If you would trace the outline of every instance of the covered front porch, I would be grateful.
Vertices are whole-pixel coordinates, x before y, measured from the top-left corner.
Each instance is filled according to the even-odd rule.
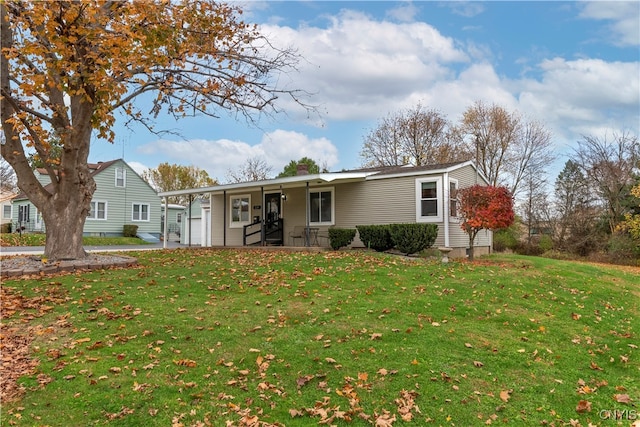
[[[255,246],[329,247],[328,228],[336,224],[336,211],[335,200],[336,184],[363,180],[368,176],[365,172],[343,173],[338,174],[330,173],[297,176],[261,181],[221,185],[196,189],[180,190],[158,193],[167,203],[168,197],[179,195],[188,195],[205,198],[208,209],[202,212],[203,222],[209,226],[207,239],[202,240],[202,246],[226,247]]]

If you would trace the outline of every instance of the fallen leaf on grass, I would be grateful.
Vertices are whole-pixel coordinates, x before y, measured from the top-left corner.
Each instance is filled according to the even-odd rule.
[[[616,394],[615,396],[614,394],[614,399],[619,403],[631,404],[631,399],[629,395],[627,394]]]
[[[509,401],[510,397],[510,391],[504,390],[502,390],[499,395],[500,399],[504,402],[506,403]]]
[[[601,371],[602,369],[602,368],[598,366],[595,362],[591,361],[590,364],[590,368],[593,370],[597,370]]]
[[[591,412],[591,402],[589,401],[584,400],[580,400],[575,410],[579,413]]]
[[[173,362],[175,365],[182,366],[191,367],[195,367],[197,366],[197,362],[193,360],[187,359],[181,359],[179,360],[173,360]]]

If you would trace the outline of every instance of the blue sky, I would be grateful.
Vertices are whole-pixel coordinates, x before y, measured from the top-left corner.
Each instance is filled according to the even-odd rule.
[[[548,169],[552,182],[582,134],[601,136],[625,130],[640,135],[640,2],[565,2],[549,1],[527,2],[430,2],[238,1],[245,10],[244,20],[258,24],[271,41],[280,46],[295,46],[304,58],[297,73],[287,75],[288,85],[315,93],[308,101],[321,107],[322,115],[311,120],[293,105],[281,104],[286,113],[260,121],[258,128],[226,116],[220,119],[197,117],[175,121],[167,115],[158,117],[157,128],[175,130],[182,135],[158,137],[141,128],[126,129],[119,120],[116,129],[116,144],[94,141],[90,161],[108,160],[122,157],[139,171],[165,162],[198,166],[223,183],[230,169],[240,166],[250,157],[261,157],[277,175],[289,161],[307,156],[334,170],[354,168],[362,164],[359,155],[365,135],[375,127],[377,120],[398,110],[422,105],[442,111],[454,124],[473,102],[495,103],[546,125],[552,133],[559,161]]]

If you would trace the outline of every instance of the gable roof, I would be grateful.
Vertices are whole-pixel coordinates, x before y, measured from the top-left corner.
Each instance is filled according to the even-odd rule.
[[[157,196],[166,197],[183,195],[208,193],[219,194],[229,191],[234,192],[259,188],[268,189],[301,187],[309,183],[319,184],[336,182],[363,181],[367,180],[427,174],[435,174],[447,172],[469,165],[476,169],[472,161],[420,166],[389,166],[366,168],[326,173],[299,175],[288,177],[246,182],[226,184],[190,189],[159,192]]]
[[[1,190],[0,193],[0,202],[4,202],[9,201],[16,197],[16,194],[12,192],[3,190]]]
[[[92,176],[94,176],[103,171],[116,162],[120,161],[124,162],[124,159],[115,159],[106,162],[90,163],[87,164],[90,172]],[[48,171],[44,168],[36,168],[36,171],[42,175],[46,175]]]
[[[135,171],[122,159],[116,159],[104,162],[91,163],[87,163],[91,176],[95,176],[107,169],[111,166],[116,163],[121,162],[126,165],[135,173]],[[15,198],[14,200],[28,200],[27,195],[21,191]],[[36,168],[36,172],[40,173],[42,175],[48,175],[47,169],[43,168]],[[43,187],[47,190],[51,189],[52,184],[50,183],[46,185]],[[149,186],[155,192],[156,190]]]

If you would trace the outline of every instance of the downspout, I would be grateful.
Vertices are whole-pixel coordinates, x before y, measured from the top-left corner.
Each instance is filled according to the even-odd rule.
[[[226,222],[227,214],[227,194],[226,189],[223,193],[223,212],[222,216],[223,220],[223,247],[227,247],[227,220]]]
[[[443,209],[444,221],[444,247],[450,247],[449,243],[449,231],[450,203],[450,194],[449,173],[445,171],[443,178],[443,185],[444,189],[443,193],[444,197]]]
[[[163,249],[167,249],[168,245],[167,243],[168,241],[168,198],[169,197],[165,196],[164,201],[164,205],[165,209],[163,223]]]
[[[307,181],[306,184],[306,196],[305,200],[306,210],[305,214],[306,218],[305,236],[306,246],[309,247],[310,245],[310,229],[309,231],[310,223],[310,202],[309,198],[310,196],[309,185],[309,181]]]

